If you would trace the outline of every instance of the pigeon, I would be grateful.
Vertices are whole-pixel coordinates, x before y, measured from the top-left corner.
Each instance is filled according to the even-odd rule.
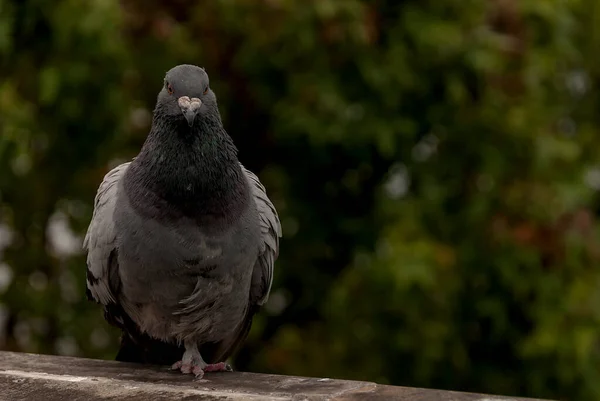
[[[274,264],[278,256],[281,225],[277,212],[257,176],[239,162],[235,145],[223,126],[215,96],[204,68],[184,63],[169,70],[157,98],[150,131],[138,155],[107,172],[95,195],[93,215],[83,242],[87,255],[86,291],[88,299],[102,305],[106,321],[122,330],[121,345],[116,357],[120,361],[172,365],[171,369],[202,378],[205,372],[232,370],[225,361],[247,337],[254,316],[268,298],[273,279]]]

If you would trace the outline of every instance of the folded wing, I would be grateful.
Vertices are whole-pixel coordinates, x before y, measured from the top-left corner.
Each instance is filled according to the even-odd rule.
[[[278,255],[279,249],[279,239],[282,234],[280,221],[276,210],[273,204],[268,197],[265,189],[256,175],[242,166],[243,171],[247,177],[256,206],[259,213],[261,228],[261,247],[258,259],[254,268],[252,283],[250,294],[250,302],[259,305],[263,305],[268,299],[273,279],[274,263]]]
[[[88,298],[106,306],[110,304],[116,304],[118,300],[118,291],[120,286],[118,272],[116,237],[113,216],[117,195],[117,185],[131,163],[127,162],[116,167],[107,173],[99,187],[95,198],[93,216],[84,240],[83,245],[87,252],[87,270],[86,281]]]

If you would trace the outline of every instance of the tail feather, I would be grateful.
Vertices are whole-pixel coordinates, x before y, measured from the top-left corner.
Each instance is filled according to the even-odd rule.
[[[185,350],[184,347],[154,339],[144,334],[138,334],[133,336],[129,333],[123,333],[121,340],[121,345],[115,359],[122,362],[129,362],[158,365],[171,365],[182,359],[183,354]]]
[[[119,308],[114,307],[105,309],[105,318],[112,324],[122,329],[121,344],[115,359],[122,362],[128,362],[159,365],[171,365],[181,360],[185,350],[184,346],[155,339],[144,333],[140,332],[136,324]],[[246,339],[251,329],[253,317],[258,310],[258,306],[250,306],[246,312],[243,320],[233,334],[228,338],[216,343],[207,343],[200,345],[199,350],[204,360],[208,363],[214,363],[223,362],[233,354]]]

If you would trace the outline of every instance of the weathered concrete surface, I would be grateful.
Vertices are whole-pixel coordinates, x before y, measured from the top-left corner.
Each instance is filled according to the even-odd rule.
[[[65,400],[74,401],[117,400],[145,401],[164,400],[246,400],[281,401],[285,400],[304,401],[320,400],[343,401],[373,401],[377,400],[420,401],[507,401],[527,400],[522,398],[498,397],[465,393],[388,386],[367,382],[271,375],[236,372],[207,373],[202,380],[194,380],[192,376],[168,371],[167,367],[146,366],[108,361],[6,352],[0,352],[0,401],[32,400],[51,401]]]

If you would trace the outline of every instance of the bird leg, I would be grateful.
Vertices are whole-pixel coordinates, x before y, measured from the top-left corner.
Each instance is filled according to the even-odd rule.
[[[205,372],[232,371],[232,369],[228,364],[221,362],[214,364],[207,364],[201,356],[196,341],[184,341],[185,351],[181,360],[172,365],[172,370],[179,370],[185,374],[193,373],[197,379],[201,379]]]

